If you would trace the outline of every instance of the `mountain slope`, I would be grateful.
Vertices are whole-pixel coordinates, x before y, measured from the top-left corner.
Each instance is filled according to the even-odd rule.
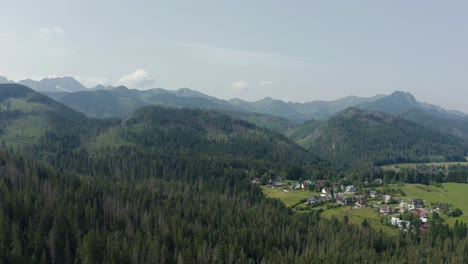
[[[79,125],[87,121],[86,116],[63,105],[55,101],[50,98],[22,85],[16,84],[0,84],[0,140],[4,141],[7,145],[23,150],[27,152],[37,146],[47,138],[53,137],[54,133],[58,130],[58,126],[64,126],[72,122],[77,124],[77,130],[82,131],[83,127]],[[65,133],[68,129],[62,129],[61,133]],[[40,153],[35,154],[40,155]]]
[[[468,142],[468,119],[466,118],[466,114],[456,111],[445,110],[441,107],[417,101],[415,97],[409,93],[397,91],[388,96],[371,102],[367,102],[356,106],[358,108],[377,111],[394,114],[424,127],[432,129],[436,129],[444,133],[448,133],[456,136]]]
[[[19,81],[18,84],[21,84],[31,88],[37,91],[44,92],[51,92],[55,91],[60,92],[60,91],[67,92],[73,92],[86,90],[87,88],[85,87],[79,82],[72,77],[58,77],[56,78],[45,78],[39,81],[28,79]]]
[[[174,91],[170,91],[162,89],[154,89],[141,91],[120,86],[110,90],[103,90],[83,91],[72,93],[45,93],[49,96],[78,111],[82,112],[91,117],[116,117],[127,116],[137,109],[143,106],[156,104],[169,106],[182,107],[189,107],[205,109],[217,109],[236,110],[238,109],[222,100],[217,99],[189,89],[185,88]]]
[[[267,97],[261,100],[253,102],[248,102],[237,98],[229,100],[230,103],[248,111],[283,117],[299,124],[312,119],[324,119],[328,118],[334,114],[349,107],[355,106],[365,102],[376,100],[382,97],[382,94],[369,98],[350,96],[336,100],[330,101],[315,101],[303,103],[296,103],[290,102],[286,103],[283,101],[274,99]]]
[[[35,157],[41,157],[53,163],[66,167],[72,162],[77,163],[72,167],[79,169],[79,161],[88,164],[90,158],[99,160],[103,153],[128,156],[128,152],[137,153],[143,151],[159,157],[173,155],[195,157],[223,157],[233,160],[255,160],[267,162],[296,162],[316,160],[313,156],[280,133],[259,128],[252,124],[217,112],[182,108],[170,108],[158,106],[150,106],[140,109],[125,119],[92,119],[24,86],[15,84],[1,84],[0,89],[0,138],[5,144]],[[120,92],[130,92],[124,89]]]
[[[61,92],[48,92],[44,94],[66,105],[91,117],[126,117],[130,115],[139,108],[150,105],[158,105],[178,107],[185,107],[201,109],[210,109],[219,111],[243,120],[251,122],[263,127],[274,129],[277,131],[282,132],[295,125],[291,122],[283,119],[279,117],[262,114],[243,111],[242,109],[222,100],[185,88],[174,91],[165,90],[161,88],[141,91],[120,86],[110,90],[103,90],[83,91],[71,93]]]
[[[307,122],[290,134],[290,138],[306,148],[317,151],[325,158],[337,162],[342,162],[351,166],[359,166],[375,164],[385,164],[397,162],[431,160],[437,159],[442,160],[462,160],[466,150],[466,144],[459,139],[412,123],[404,119],[380,112],[371,112],[354,108],[350,108],[340,113],[336,116],[328,120]]]

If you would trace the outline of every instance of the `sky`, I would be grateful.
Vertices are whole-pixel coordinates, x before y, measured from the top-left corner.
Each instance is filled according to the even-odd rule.
[[[468,28],[468,1],[397,0],[389,1],[362,0],[358,1],[313,1],[255,0],[172,1],[44,0],[0,0],[0,75],[16,81],[27,78],[38,79],[57,76],[73,76],[87,86],[123,84],[131,88],[145,89],[159,87],[171,90],[186,87],[224,99],[237,98],[253,101],[268,96],[287,101],[303,102],[315,100],[331,100],[350,95],[367,96],[390,93],[396,90],[411,92],[418,100],[440,105],[446,108],[468,112]]]

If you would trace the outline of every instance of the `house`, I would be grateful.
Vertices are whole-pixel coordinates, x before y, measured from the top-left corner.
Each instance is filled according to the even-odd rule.
[[[403,201],[401,203],[400,201],[399,207],[401,207],[403,209],[409,209],[409,204]]]
[[[378,197],[378,192],[374,190],[370,190],[369,193],[369,194],[371,198],[375,198]]]
[[[338,204],[343,205],[353,204],[355,201],[354,197],[350,196],[338,195],[336,198]]]
[[[314,204],[318,202],[318,200],[316,196],[311,196],[307,198],[307,202],[305,202],[309,205]]]
[[[325,181],[324,179],[319,179],[321,180],[316,180],[316,184],[319,185],[324,185]]]
[[[357,190],[358,189],[354,186],[350,185],[351,186],[346,186],[346,192],[356,192]]]
[[[399,220],[398,225],[399,228],[408,229],[411,227],[411,222],[406,220]]]
[[[398,226],[400,228],[409,229],[411,225],[410,221],[404,220],[402,220],[396,217],[392,217],[391,220],[391,225],[396,226]]]
[[[424,203],[422,199],[414,199],[410,201],[412,207],[415,208],[424,208]]]
[[[386,204],[391,203],[393,199],[392,198],[390,195],[385,195],[384,198],[384,203]]]
[[[325,194],[326,195],[331,193],[331,187],[324,187],[322,190],[322,194]]]
[[[293,187],[294,190],[300,190],[301,188],[301,184],[297,183],[299,184],[295,184]]]
[[[259,178],[255,178],[252,180],[252,184],[260,184],[261,182]]]
[[[423,218],[428,216],[427,215],[427,214],[425,210],[421,209],[416,209],[415,212],[416,214]]]
[[[283,182],[278,181],[280,182],[275,182],[274,185],[276,187],[282,187],[286,185],[286,184],[287,183]]]
[[[385,214],[387,214],[392,213],[392,209],[391,206],[387,205],[384,205],[380,207],[380,213]]]
[[[377,178],[373,180],[373,183],[378,184],[383,184],[383,180],[381,178]]]
[[[358,197],[360,198],[356,198],[356,203],[355,203],[357,207],[366,207],[367,205],[367,201],[365,197]]]
[[[312,187],[310,186],[315,186],[315,182],[313,182],[309,180],[306,180],[301,184],[305,187],[302,189],[309,189]]]

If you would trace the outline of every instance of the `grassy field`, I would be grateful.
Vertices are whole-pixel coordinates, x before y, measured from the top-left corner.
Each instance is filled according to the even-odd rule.
[[[452,204],[455,208],[459,208],[465,213],[462,216],[454,218],[449,218],[442,215],[448,224],[453,224],[457,220],[462,221],[468,224],[468,184],[456,183],[443,183],[443,188],[439,188],[434,186],[429,186],[418,184],[407,184],[402,187],[397,187],[402,189],[407,195],[406,197],[397,197],[408,202],[414,198],[418,198],[423,199],[427,207],[432,202],[442,202]]]
[[[300,202],[301,200],[306,199],[310,196],[317,196],[321,195],[319,193],[307,190],[297,190],[295,191],[291,190],[288,192],[284,192],[282,188],[277,188],[273,189],[265,186],[261,186],[262,190],[264,194],[268,197],[273,198],[277,198],[281,200],[286,206],[290,207]]]
[[[407,184],[403,186],[391,186],[389,187],[401,188],[406,194],[406,196],[395,196],[399,199],[408,202],[412,199],[423,199],[426,205],[429,206],[431,202],[441,202],[451,204],[454,208],[459,208],[465,213],[462,216],[453,218],[448,217],[442,214],[439,215],[449,224],[453,225],[456,220],[468,223],[468,184],[454,183],[444,183],[442,188],[418,184]],[[382,216],[378,211],[379,204],[375,201],[371,203],[376,207],[356,208],[349,206],[345,206],[329,209],[325,209],[321,217],[328,218],[334,216],[341,219],[348,215],[349,222],[358,225],[362,224],[363,220],[367,219],[371,226],[376,229],[392,235],[398,234],[398,229],[380,224]],[[268,197],[280,199],[286,206],[290,207],[296,204],[310,196],[319,196],[320,193],[305,190],[284,192],[282,188],[273,189],[263,186],[261,186],[263,193]]]
[[[46,117],[38,116],[25,116],[25,117],[10,121],[9,125],[6,128],[5,132],[0,136],[0,140],[4,140],[6,145],[14,148],[18,148],[22,146],[30,146],[37,143],[41,137],[45,134],[47,121]]]
[[[380,213],[378,213],[377,208],[373,208],[369,207],[365,208],[352,208],[349,206],[344,206],[331,209],[325,209],[321,216],[328,219],[334,216],[342,220],[347,215],[350,223],[360,225],[366,218],[372,227],[392,235],[398,234],[398,229],[382,225],[380,221]],[[280,199],[286,206],[290,207],[298,203],[302,200],[314,195],[319,197],[320,193],[313,191],[303,190],[284,192],[282,188],[278,188],[272,189],[262,185],[262,191],[267,197]]]
[[[399,171],[400,169],[415,168],[419,165],[434,166],[443,166],[447,167],[453,165],[459,165],[468,166],[468,161],[464,162],[440,162],[420,163],[406,163],[396,164],[381,166],[382,169],[386,170],[390,170]]]
[[[322,213],[322,217],[326,218],[330,218],[334,216],[342,220],[346,216],[348,216],[349,222],[357,225],[361,225],[365,218],[369,222],[371,226],[377,230],[381,230],[386,233],[392,235],[398,235],[398,229],[393,227],[383,225],[381,222],[381,214],[379,213],[377,208],[365,207],[367,208],[354,208],[350,206],[344,206],[331,209],[327,209]]]

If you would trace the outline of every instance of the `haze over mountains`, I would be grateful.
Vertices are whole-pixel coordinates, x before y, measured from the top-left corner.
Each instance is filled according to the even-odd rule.
[[[99,85],[92,88],[87,88],[72,77],[59,77],[55,78],[45,78],[39,81],[28,79],[17,82],[40,92],[45,92],[50,96],[58,100],[70,101],[76,98],[76,108],[79,108],[80,99],[84,96],[90,99],[94,97],[108,97],[111,102],[116,95],[122,100],[136,102],[140,105],[143,101],[149,104],[163,104],[181,106],[191,106],[205,108],[213,108],[248,111],[283,117],[299,123],[312,119],[325,119],[349,107],[357,107],[365,109],[370,109],[393,114],[401,114],[410,110],[417,109],[450,118],[467,117],[465,113],[457,111],[446,110],[441,107],[417,101],[415,97],[409,93],[401,92],[396,92],[390,95],[378,95],[371,97],[348,96],[343,98],[331,101],[324,101],[318,100],[304,103],[286,102],[268,97],[254,102],[249,102],[236,98],[228,100],[223,100],[186,88],[173,91],[159,88],[144,91],[129,89],[123,86],[116,87]],[[119,116],[123,112],[106,112],[94,113],[89,109],[87,115],[96,117],[109,116]],[[0,76],[0,83],[15,83],[7,78]],[[94,92],[85,95],[81,94],[75,95],[70,92]],[[110,91],[110,93],[96,92],[102,90]],[[111,92],[114,88],[119,88],[118,91]],[[136,109],[129,109],[131,113]],[[75,109],[80,111],[83,109]]]
[[[254,102],[248,102],[238,98],[227,100],[219,99],[188,88],[184,88],[177,90],[167,90],[159,88],[147,90],[129,89],[125,86],[113,87],[98,86],[88,89],[72,77],[58,77],[39,81],[25,80],[17,82],[35,90],[41,92],[71,108],[92,117],[123,117],[131,115],[136,109],[149,105],[158,105],[217,110],[231,115],[284,133],[291,132],[292,128],[309,120],[322,120],[330,118],[350,107],[382,112],[401,117],[426,128],[435,129],[441,132],[454,135],[464,140],[468,140],[468,116],[460,111],[446,110],[439,106],[420,102],[411,93],[398,91],[388,95],[377,95],[369,98],[353,96],[349,96],[331,101],[315,101],[303,103],[286,102],[268,97]],[[0,77],[0,83],[13,83],[4,77]]]

